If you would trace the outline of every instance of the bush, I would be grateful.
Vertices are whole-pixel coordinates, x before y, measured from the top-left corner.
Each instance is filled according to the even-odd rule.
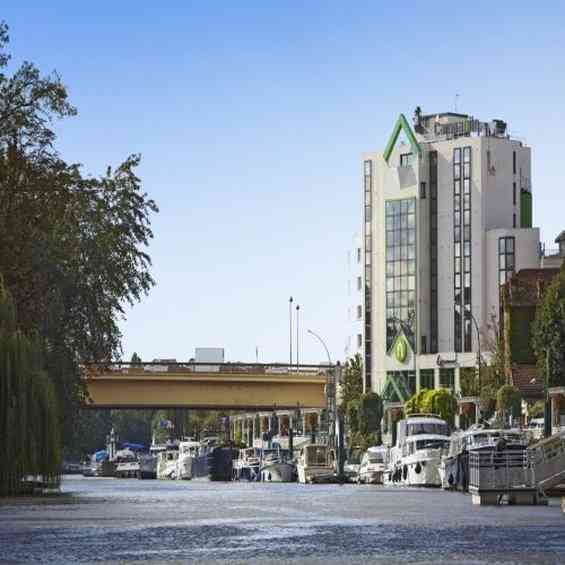
[[[457,410],[457,400],[448,390],[442,389],[431,390],[425,389],[414,395],[405,403],[405,408],[406,414],[423,413],[434,414],[452,424]]]

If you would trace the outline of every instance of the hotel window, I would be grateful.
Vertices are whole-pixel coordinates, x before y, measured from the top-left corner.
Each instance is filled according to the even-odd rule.
[[[516,205],[517,201],[516,200],[517,195],[516,190],[516,182],[513,182],[513,205]]]
[[[387,201],[385,205],[386,248],[385,264],[386,306],[386,322],[387,350],[391,347],[398,332],[402,329],[414,350],[415,346],[413,327],[415,321],[416,307],[416,200],[412,199],[392,200]]]
[[[513,217],[513,228],[516,228],[516,215],[514,212]]]
[[[452,390],[454,389],[455,379],[455,369],[451,368],[441,368],[440,371],[440,387],[444,388],[448,388]]]
[[[517,170],[517,164],[516,155],[516,151],[513,151],[513,174],[516,174]]]
[[[434,369],[421,369],[420,372],[420,389],[427,389],[434,390]]]
[[[426,197],[426,184],[425,182],[421,182],[420,185],[420,197],[421,199],[425,199]]]
[[[362,305],[358,305],[357,308],[357,319],[362,319]]]
[[[362,255],[361,250],[362,252],[361,248],[357,248],[357,263],[361,263]]]
[[[467,146],[463,148],[455,148],[453,156],[453,217],[454,233],[453,237],[454,245],[454,348],[456,352],[472,351],[471,300],[471,184],[471,147]]]
[[[438,349],[438,240],[438,229],[437,182],[438,178],[437,167],[437,152],[433,151],[429,153],[429,171],[430,233],[430,345],[430,353],[437,353]]]
[[[413,159],[413,154],[411,153],[407,153],[405,154],[401,154],[400,157],[400,167],[408,167],[412,165]]]
[[[424,354],[427,353],[427,339],[426,335],[421,335],[421,340],[420,353]]]
[[[364,200],[365,206],[364,229],[365,259],[365,268],[364,277],[365,285],[364,289],[366,306],[364,326],[365,330],[364,362],[365,382],[364,390],[368,393],[371,389],[371,370],[372,348],[371,305],[371,296],[372,278],[371,274],[372,258],[372,226],[371,222],[372,212],[372,160],[365,160],[363,165],[364,181]]]
[[[499,238],[498,260],[499,280],[499,284],[504,284],[511,278],[515,268],[515,239],[512,235],[508,237],[503,237]]]
[[[362,334],[357,334],[357,347],[359,350],[362,346]]]
[[[357,278],[357,290],[362,290],[362,278],[363,277],[359,276]]]

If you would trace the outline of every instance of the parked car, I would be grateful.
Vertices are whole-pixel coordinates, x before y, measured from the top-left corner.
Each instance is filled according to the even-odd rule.
[[[358,483],[377,484],[383,484],[383,480],[387,462],[387,448],[383,446],[375,446],[368,449],[362,457],[358,474]]]

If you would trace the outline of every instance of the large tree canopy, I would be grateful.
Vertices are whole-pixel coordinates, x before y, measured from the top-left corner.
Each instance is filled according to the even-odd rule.
[[[152,237],[149,218],[158,207],[142,190],[136,169],[140,161],[139,155],[131,155],[115,167],[110,167],[100,176],[84,175],[80,164],[66,162],[55,148],[54,120],[76,115],[76,110],[69,102],[66,88],[56,73],[45,76],[31,63],[27,62],[8,74],[9,58],[5,50],[8,42],[7,26],[0,23],[0,268],[17,309],[19,327],[25,331],[37,331],[46,339],[45,367],[56,387],[66,426],[66,439],[76,427],[71,425],[81,394],[79,364],[85,361],[107,361],[121,354],[119,322],[126,305],[135,303],[155,284],[149,271],[151,262],[145,248]]]
[[[565,264],[561,266],[560,271],[546,290],[541,303],[537,309],[533,332],[533,347],[537,357],[539,374],[545,378],[548,386],[565,386]]]

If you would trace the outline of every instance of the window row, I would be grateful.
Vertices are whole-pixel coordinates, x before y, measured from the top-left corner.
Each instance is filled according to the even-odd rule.
[[[386,216],[402,215],[407,214],[414,214],[416,207],[415,203],[415,199],[403,199],[401,200],[388,200],[385,204],[385,212]]]
[[[415,308],[415,290],[409,291],[394,291],[386,293],[386,308],[400,308],[402,307]]]

